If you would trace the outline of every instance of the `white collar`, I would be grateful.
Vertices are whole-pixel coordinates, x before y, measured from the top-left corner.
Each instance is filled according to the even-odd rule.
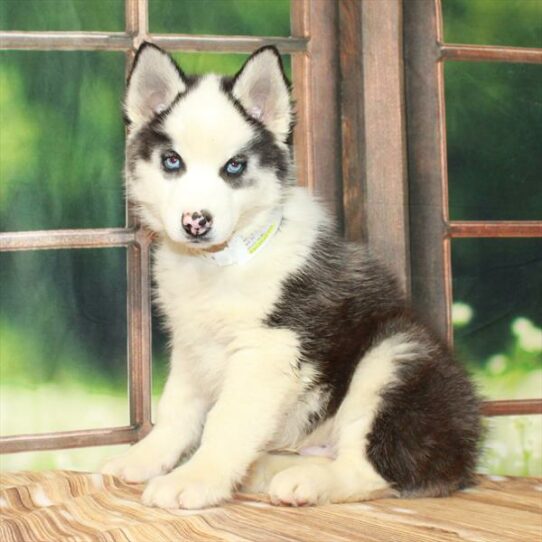
[[[271,213],[267,221],[262,227],[251,233],[247,234],[237,234],[232,237],[224,248],[216,252],[205,252],[202,257],[213,262],[219,266],[226,266],[236,264],[243,264],[251,259],[266,246],[279,230],[283,216],[281,207],[277,207]]]

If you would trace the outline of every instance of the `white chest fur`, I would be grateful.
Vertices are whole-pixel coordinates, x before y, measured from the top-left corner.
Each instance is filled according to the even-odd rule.
[[[200,383],[210,390],[218,390],[228,356],[228,347],[234,341],[256,335],[264,320],[280,297],[282,281],[301,267],[306,260],[318,233],[318,227],[324,219],[320,207],[302,190],[294,189],[284,206],[284,218],[280,230],[267,247],[246,263],[222,267],[209,260],[182,252],[174,246],[163,244],[157,249],[155,261],[155,276],[158,284],[157,299],[166,316],[174,346],[183,353]]]

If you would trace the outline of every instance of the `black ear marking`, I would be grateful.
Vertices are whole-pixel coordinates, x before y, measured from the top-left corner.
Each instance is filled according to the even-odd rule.
[[[162,54],[169,59],[172,65],[176,70],[180,77],[185,83],[189,83],[189,78],[182,69],[172,57],[172,56],[163,49],[151,42],[147,41],[143,41],[137,50],[126,81],[126,86],[128,87],[135,69],[138,64],[139,60],[144,52],[149,48],[151,48]]]
[[[231,81],[231,86],[233,87],[239,77],[243,72],[247,66],[254,58],[267,51],[271,52],[275,57],[278,63],[283,80],[284,83],[291,93],[292,85],[285,72],[282,57],[277,47],[273,45],[266,45],[259,48],[252,53],[245,61],[242,66],[239,70],[233,77]]]
[[[275,46],[264,46],[253,53],[247,60],[225,88],[242,107],[248,116],[260,123],[275,136],[277,140],[283,143],[288,142],[293,120],[293,110],[291,98],[291,85],[285,73],[281,55]]]
[[[140,125],[150,121],[158,114],[167,110],[178,95],[186,92],[191,84],[191,79],[187,77],[171,56],[159,47],[149,42],[144,42],[139,48],[135,56],[134,62],[128,77],[125,99],[125,115],[131,125]]]

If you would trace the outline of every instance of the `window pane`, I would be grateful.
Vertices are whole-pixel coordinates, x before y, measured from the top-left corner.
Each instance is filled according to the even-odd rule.
[[[479,382],[482,394],[489,399],[517,399],[542,397],[542,239],[457,239],[452,241],[452,257],[454,302],[453,313],[455,342],[459,357],[465,360]]]
[[[542,3],[538,0],[442,0],[445,43],[461,43],[531,47],[542,47]]]
[[[4,472],[23,471],[27,470],[38,471],[58,469],[67,470],[73,470],[91,472],[99,472],[101,466],[109,459],[123,452],[129,445],[116,445],[114,446],[106,446],[48,451],[28,452],[0,455],[0,471]]]
[[[41,31],[48,31],[52,30],[63,31],[91,30],[110,31],[124,31],[124,0],[1,0],[0,5],[0,30]]]
[[[286,36],[290,35],[290,0],[150,0],[149,7],[150,31],[156,33],[214,34],[221,35],[255,35]]]
[[[4,435],[129,425],[129,416],[126,385],[126,272],[124,248],[98,250],[65,250],[0,253],[0,379],[0,433]]]
[[[204,74],[210,72],[226,75],[233,75],[238,71],[249,56],[248,54],[228,54],[206,53],[173,53],[172,56],[184,71],[188,74]],[[287,77],[291,80],[291,55],[282,55],[282,60]]]
[[[451,219],[481,220],[542,219],[542,184],[541,180],[542,162],[541,142],[542,138],[542,66],[524,64],[474,63],[446,62],[445,67],[446,116],[447,123],[450,212]]]
[[[58,52],[10,51],[0,53],[0,206],[0,229],[4,231],[43,229],[122,226],[124,222],[122,175],[124,137],[121,106],[124,82],[124,55],[120,53],[86,52]]]

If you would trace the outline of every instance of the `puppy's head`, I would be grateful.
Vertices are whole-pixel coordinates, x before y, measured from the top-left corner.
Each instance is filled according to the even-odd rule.
[[[232,79],[210,74],[200,77],[187,76],[169,55],[154,45],[146,43],[139,49],[129,78],[125,102],[125,114],[129,127],[126,174],[128,194],[146,225],[174,242],[204,249],[226,243],[233,234],[248,227],[280,203],[284,188],[292,183],[290,142],[293,118],[289,87],[278,52],[274,47],[265,47],[255,52]]]

